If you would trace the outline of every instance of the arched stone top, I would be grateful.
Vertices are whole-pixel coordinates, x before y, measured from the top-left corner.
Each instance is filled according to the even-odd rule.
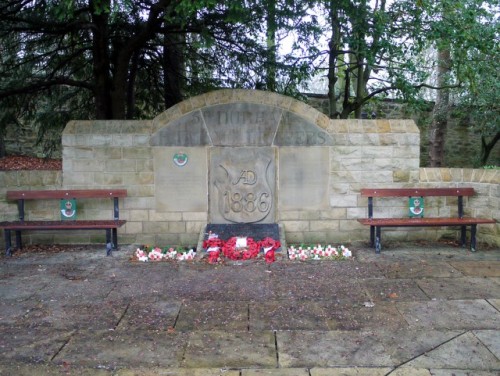
[[[153,132],[150,143],[153,146],[198,146],[202,145],[223,146],[322,146],[332,145],[332,139],[326,130],[330,122],[329,118],[309,105],[289,97],[274,93],[254,90],[229,89],[212,92],[190,98],[172,107],[153,119]]]

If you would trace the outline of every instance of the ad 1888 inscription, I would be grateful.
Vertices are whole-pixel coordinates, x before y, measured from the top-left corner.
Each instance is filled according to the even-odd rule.
[[[274,150],[270,147],[262,148],[214,148],[211,157],[211,182],[210,193],[211,223],[270,223],[274,222],[275,161]]]

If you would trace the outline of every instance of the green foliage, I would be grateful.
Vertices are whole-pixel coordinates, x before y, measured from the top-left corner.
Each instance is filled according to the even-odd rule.
[[[487,138],[493,136],[498,126],[492,114],[499,109],[492,104],[498,100],[498,74],[490,69],[498,59],[498,31],[492,1],[466,0],[419,0],[371,1],[363,0],[240,0],[222,2],[211,0],[170,0],[146,1],[72,0],[29,2],[6,0],[0,10],[0,61],[0,108],[7,109],[0,116],[0,129],[15,121],[32,124],[43,131],[51,128],[60,131],[68,120],[98,118],[151,118],[184,98],[222,87],[269,89],[299,98],[313,76],[326,75],[329,60],[333,55],[335,64],[335,95],[344,106],[337,116],[346,117],[359,112],[364,104],[380,96],[397,97],[419,106],[426,86],[432,86],[433,63],[424,52],[443,41],[451,44],[453,65],[450,79],[461,87],[452,94],[467,107],[484,109],[470,114],[476,128]],[[331,50],[319,42],[336,32],[337,44]],[[286,39],[291,47],[284,53],[279,53]],[[440,17],[445,8],[447,17]]]

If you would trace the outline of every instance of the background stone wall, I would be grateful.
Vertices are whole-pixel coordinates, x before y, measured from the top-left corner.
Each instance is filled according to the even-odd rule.
[[[452,110],[449,120],[445,146],[445,166],[450,167],[471,168],[478,165],[481,146],[481,138],[479,133],[472,128],[468,119],[459,119]],[[59,129],[49,130],[44,136],[42,142],[38,142],[38,128],[28,124],[17,126],[12,124],[6,127],[5,141],[8,155],[27,155],[31,156],[60,158],[62,154],[62,146],[61,139],[62,133]],[[365,111],[370,117],[372,112],[375,112],[378,119],[413,119],[420,130],[420,166],[424,167],[429,165],[428,148],[428,127],[431,119],[432,103],[429,103],[427,108],[420,111],[412,111],[405,103],[389,100],[381,100],[368,103],[365,107]],[[325,95],[304,94],[307,98],[306,102],[324,114],[328,114],[328,101]],[[490,155],[488,165],[495,166],[500,166],[500,143],[497,144]]]
[[[0,172],[0,220],[14,220],[17,214],[16,202],[5,202],[5,192],[10,189],[93,188],[126,188],[129,196],[120,202],[120,217],[128,222],[119,231],[119,244],[195,245],[201,231],[209,219],[207,210],[156,210],[157,195],[173,195],[181,200],[190,195],[208,192],[208,179],[204,179],[201,192],[197,179],[184,186],[177,181],[175,191],[159,190],[155,182],[155,169],[164,169],[160,163],[155,166],[155,146],[151,146],[151,137],[162,126],[202,107],[236,100],[270,104],[307,118],[331,136],[332,145],[311,156],[312,169],[314,156],[318,155],[318,163],[327,163],[327,199],[319,205],[306,197],[309,193],[305,188],[303,202],[314,202],[314,207],[293,206],[288,198],[276,211],[277,221],[284,226],[287,243],[345,243],[368,242],[370,229],[359,224],[356,219],[367,215],[367,200],[358,195],[362,187],[454,187],[473,186],[478,192],[477,196],[465,201],[466,214],[500,220],[500,170],[444,169],[419,168],[420,141],[419,130],[412,120],[330,120],[308,105],[271,93],[238,90],[201,95],[175,106],[151,121],[75,121],[67,124],[63,137],[63,172],[43,171]],[[37,232],[23,236],[26,243],[82,243],[93,242],[104,243],[104,231],[80,232],[72,234],[67,232]],[[458,239],[458,229],[417,228],[384,230],[384,239]],[[109,219],[112,215],[112,202],[78,200],[79,219]],[[30,202],[26,207],[28,219],[59,219],[59,202]],[[427,214],[448,215],[456,213],[456,199],[430,199],[425,202]],[[500,224],[478,226],[478,241],[500,246]],[[389,200],[376,209],[394,216],[407,216],[407,200]],[[304,146],[288,146],[278,150],[278,157],[299,154]]]

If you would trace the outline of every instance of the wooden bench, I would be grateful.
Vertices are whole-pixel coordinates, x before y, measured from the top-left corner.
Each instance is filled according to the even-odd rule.
[[[377,188],[366,188],[361,190],[361,197],[368,197],[368,218],[357,219],[361,224],[370,226],[370,241],[371,247],[375,247],[376,253],[380,253],[381,249],[381,227],[420,227],[433,226],[437,227],[444,226],[459,226],[461,230],[461,245],[465,247],[466,241],[466,228],[470,225],[470,247],[471,251],[475,251],[476,247],[476,236],[477,224],[489,224],[496,223],[496,219],[474,218],[464,217],[463,206],[463,197],[470,197],[475,195],[474,188],[402,188],[404,189],[392,188],[385,189]],[[431,196],[446,197],[448,196],[457,197],[458,205],[457,217],[439,218],[429,218],[425,217],[419,218],[374,218],[374,198],[406,197],[407,203],[410,197],[428,197]]]
[[[105,230],[106,234],[106,240],[107,256],[111,255],[112,249],[117,249],[117,229],[127,222],[119,219],[119,210],[118,199],[128,196],[125,189],[108,190],[104,189],[86,189],[84,190],[30,190],[8,191],[6,196],[8,200],[17,200],[19,217],[19,221],[0,222],[0,228],[4,229],[6,252],[9,257],[12,253],[11,236],[11,231],[14,231],[16,235],[16,247],[21,250],[22,247],[21,231],[44,230]],[[55,200],[88,199],[101,199],[110,197],[113,201],[113,218],[109,220],[78,220],[74,219],[56,220],[25,220],[25,200]]]

